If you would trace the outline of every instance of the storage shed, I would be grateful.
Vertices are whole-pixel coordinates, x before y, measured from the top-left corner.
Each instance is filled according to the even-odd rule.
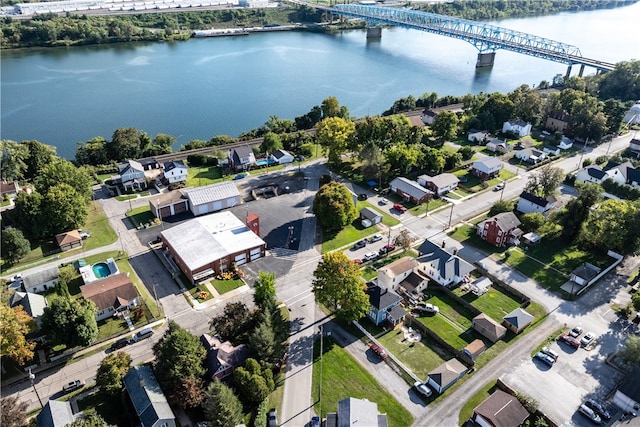
[[[382,222],[383,217],[381,213],[371,208],[365,207],[360,212],[360,218],[362,221],[363,226],[368,227]]]

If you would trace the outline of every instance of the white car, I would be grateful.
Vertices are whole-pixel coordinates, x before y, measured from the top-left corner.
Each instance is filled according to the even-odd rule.
[[[595,340],[595,335],[591,332],[589,332],[585,334],[580,341],[580,343],[583,347],[587,347],[589,345]]]
[[[378,252],[372,251],[371,252],[367,252],[363,257],[363,261],[368,261],[376,259],[379,255]]]
[[[416,381],[415,383],[414,381],[414,388],[421,394],[426,397],[430,397],[432,393],[431,389],[424,383],[420,381]]]
[[[369,238],[369,242],[371,243],[379,241],[383,239],[383,236],[380,234],[375,234]]]
[[[439,313],[439,307],[429,303],[418,303],[414,309],[417,311],[421,312],[430,313]]]
[[[385,198],[381,198],[378,203],[380,204],[378,205],[386,205],[390,202]]]

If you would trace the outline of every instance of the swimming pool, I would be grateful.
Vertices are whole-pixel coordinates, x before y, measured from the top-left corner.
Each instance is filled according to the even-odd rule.
[[[102,263],[97,263],[92,266],[92,269],[94,274],[96,278],[103,278],[108,277],[111,273],[109,267],[106,263],[100,262]]]
[[[256,165],[259,166],[264,166],[273,164],[277,163],[276,160],[272,159],[262,159],[257,161],[256,160]]]

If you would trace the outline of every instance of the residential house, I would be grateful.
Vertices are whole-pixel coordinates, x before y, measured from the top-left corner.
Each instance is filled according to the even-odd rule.
[[[292,163],[294,160],[294,156],[288,152],[284,150],[276,150],[269,156],[279,164],[283,164]]]
[[[423,110],[422,120],[425,124],[429,125],[433,125],[438,114],[444,111],[450,111],[456,113],[463,113],[464,103],[458,103],[456,104],[452,104],[445,106],[428,109]]]
[[[524,214],[531,213],[539,213],[546,214],[547,212],[555,207],[556,200],[554,196],[549,196],[545,198],[540,197],[525,191],[520,194],[516,209],[516,210]]]
[[[560,148],[562,150],[566,150],[572,148],[573,144],[573,140],[563,135],[559,144],[558,143],[558,148]]]
[[[509,144],[504,141],[497,138],[490,138],[486,144],[486,149],[491,151],[494,152],[507,153],[510,149],[510,148]]]
[[[496,157],[486,157],[479,160],[474,161],[472,165],[471,173],[476,176],[482,180],[490,179],[495,177],[499,175],[500,171],[504,165],[500,159]]]
[[[467,133],[467,138],[469,142],[473,142],[481,144],[485,144],[489,139],[491,137],[490,133],[486,130],[469,129],[468,134]]]
[[[441,196],[457,188],[459,181],[458,177],[453,174],[449,173],[442,173],[432,177],[427,175],[422,175],[418,177],[418,184],[428,189],[436,195]]]
[[[188,171],[187,167],[182,160],[176,160],[163,163],[164,177],[169,184],[183,183],[187,181],[187,177]]]
[[[504,122],[502,130],[503,134],[509,132],[516,134],[521,137],[529,135],[531,131],[532,125],[520,119],[512,120]]]
[[[180,214],[183,214],[189,211],[189,201],[185,194],[186,194],[185,190],[180,190],[176,191],[172,191],[158,194],[158,197],[149,199],[149,208],[151,213],[157,218],[161,220]]]
[[[368,227],[382,222],[383,217],[381,213],[372,208],[366,207],[360,210],[360,218],[362,221],[363,226]]]
[[[128,162],[118,165],[119,175],[111,179],[116,183],[120,183],[126,191],[128,190],[141,189],[146,188],[146,180],[144,168],[139,162],[130,159]]]
[[[403,177],[397,177],[390,182],[390,189],[404,199],[410,201],[415,204],[418,205],[431,199],[433,195],[431,191],[426,189],[416,182]]]
[[[160,234],[164,246],[173,261],[191,282],[199,281],[231,269],[234,265],[239,266],[265,256],[266,244],[253,230],[259,231],[259,219],[256,218],[247,224],[243,222],[229,211],[225,211],[195,218],[165,230]]]
[[[485,314],[481,313],[472,319],[472,328],[486,338],[495,343],[496,342],[504,337],[506,334],[507,329],[503,326]]]
[[[397,288],[398,292],[406,296],[412,303],[417,301],[421,298],[420,293],[426,290],[429,282],[429,278],[424,275],[417,269],[413,271],[400,282]]]
[[[636,413],[640,412],[640,368],[632,365],[629,373],[625,376],[623,381],[617,388],[612,400],[612,403],[624,413]]]
[[[477,296],[480,296],[489,291],[489,288],[493,285],[490,279],[486,277],[482,276],[469,283],[469,288],[472,293]]]
[[[623,123],[630,125],[636,124],[640,124],[640,101],[636,101],[636,103],[628,110],[623,119]]]
[[[638,154],[638,157],[640,157],[640,139],[634,138],[632,138],[629,144],[629,147],[630,151],[631,151]]]
[[[61,251],[67,251],[73,249],[82,247],[83,245],[82,239],[78,230],[73,230],[66,232],[55,235],[55,239],[57,244]]]
[[[160,169],[161,167],[160,162],[159,164],[155,157],[145,157],[147,158],[142,158],[137,160],[138,163],[142,166],[143,170],[147,171]]]
[[[546,128],[552,131],[558,131],[563,133],[569,126],[571,118],[568,112],[564,110],[558,110],[551,112],[547,118],[545,125]]]
[[[418,249],[420,256],[416,259],[419,263],[417,270],[430,279],[443,286],[447,286],[456,285],[467,279],[470,272],[474,270],[473,266],[456,255],[455,250],[453,254],[426,239]]]
[[[598,165],[590,165],[579,170],[576,174],[576,183],[592,183],[600,185],[605,180],[609,177],[605,171]]]
[[[238,171],[246,170],[255,165],[256,159],[251,146],[246,145],[239,147],[235,148],[228,156],[229,161],[229,165],[233,170]]]
[[[48,306],[47,299],[43,296],[38,294],[18,291],[16,291],[11,297],[9,301],[10,308],[11,307],[21,306],[26,313],[35,320],[36,324],[40,327],[41,317],[44,312],[44,308]]]
[[[503,325],[508,329],[517,334],[524,330],[528,326],[530,325],[534,318],[534,316],[530,314],[520,307],[519,307],[503,317]]]
[[[482,339],[476,339],[463,348],[462,352],[469,360],[471,362],[473,361],[486,350],[486,346]]]
[[[634,187],[638,187],[640,183],[640,170],[635,168],[632,163],[629,161],[619,164],[610,160],[603,169],[611,179],[622,185],[630,185]]]
[[[64,427],[74,422],[79,414],[75,415],[72,410],[70,401],[61,401],[50,399],[44,406],[40,412],[36,417],[36,423],[37,427]]]
[[[560,154],[561,150],[559,146],[552,146],[546,145],[548,146],[544,146],[543,150],[543,154],[544,153],[549,156],[556,156]]]
[[[54,266],[41,271],[36,272],[23,276],[23,284],[25,292],[30,293],[41,293],[54,288],[59,279],[59,273],[58,268]]]
[[[580,286],[584,286],[590,284],[591,281],[599,274],[601,270],[600,268],[589,263],[584,263],[586,264],[580,266],[573,270],[570,274],[569,281],[573,282]]]
[[[521,404],[517,398],[501,390],[497,390],[475,408],[471,418],[477,425],[485,427],[517,427],[523,425],[530,415],[527,409]]]
[[[378,285],[387,289],[397,291],[400,284],[402,282],[410,275],[419,264],[415,259],[407,256],[399,259],[377,270],[377,283]]]
[[[337,412],[333,413],[327,413],[324,427],[351,427],[355,426],[370,427],[388,427],[387,414],[379,414],[377,404],[366,399],[346,398],[338,402]]]
[[[19,184],[16,181],[10,182],[3,180],[0,183],[0,196],[4,201],[5,198],[14,199],[17,195],[20,190]]]
[[[450,360],[449,360],[428,374],[427,383],[432,389],[441,394],[454,384],[459,379],[467,373],[467,367],[455,358]]]
[[[182,193],[188,200],[190,210],[194,216],[204,215],[224,209],[239,205],[242,203],[241,195],[236,186],[232,181],[212,184],[206,186],[183,190]]]
[[[369,296],[369,300],[370,306],[366,316],[376,325],[381,325],[384,321],[388,321],[394,326],[401,322],[406,314],[406,312],[400,305],[402,299],[399,295],[385,287],[381,287],[372,283],[368,283],[366,292]]]
[[[116,314],[136,307],[140,302],[138,292],[126,273],[118,273],[79,287],[83,297],[94,302],[98,310],[95,320],[99,321],[111,317]]]
[[[237,367],[243,365],[249,356],[248,348],[245,344],[241,344],[234,346],[228,341],[223,342],[216,336],[212,336],[208,334],[203,334],[200,338],[203,345],[207,351],[205,365],[207,368],[207,378],[211,380],[217,379],[221,380],[232,374]]]
[[[520,228],[521,222],[513,212],[505,212],[496,215],[493,217],[481,222],[477,226],[477,234],[484,240],[498,247],[504,246],[508,243],[512,243],[517,244],[519,237],[523,234]]]
[[[124,377],[124,387],[133,405],[141,427],[176,427],[175,417],[149,365],[133,366]]]
[[[533,164],[537,163],[546,159],[547,157],[546,153],[535,148],[529,147],[531,148],[526,148],[521,150],[517,150],[514,155],[514,157],[520,160]]]

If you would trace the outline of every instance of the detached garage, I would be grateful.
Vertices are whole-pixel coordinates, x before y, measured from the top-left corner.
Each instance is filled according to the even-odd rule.
[[[183,191],[189,202],[189,208],[194,216],[198,216],[219,211],[231,207],[241,204],[241,196],[236,186],[233,182],[222,182],[224,183],[213,184],[206,186]]]
[[[163,219],[189,211],[188,210],[188,201],[184,195],[179,191],[174,191],[162,195],[158,198],[154,199],[152,197],[149,201],[150,212],[157,218]]]

